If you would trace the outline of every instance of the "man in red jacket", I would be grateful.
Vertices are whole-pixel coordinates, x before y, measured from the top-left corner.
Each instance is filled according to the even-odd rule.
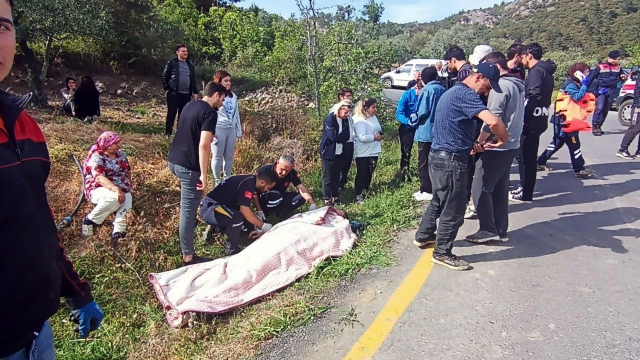
[[[0,90],[0,189],[2,200],[0,208],[0,241],[3,249],[0,254],[0,360],[55,359],[53,336],[48,320],[60,308],[60,297],[65,297],[74,319],[79,325],[80,336],[85,338],[100,325],[104,315],[93,299],[89,285],[79,278],[61,245],[52,213],[48,204],[45,186],[50,170],[51,162],[43,134],[35,121],[22,110],[26,102]],[[12,14],[12,0],[0,0],[0,82],[8,75],[12,67],[15,48],[15,30]]]

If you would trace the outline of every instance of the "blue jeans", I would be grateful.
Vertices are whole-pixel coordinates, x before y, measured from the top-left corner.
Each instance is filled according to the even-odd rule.
[[[44,323],[44,324],[37,338],[33,341],[32,345],[28,348],[23,349],[7,357],[2,358],[1,360],[55,360],[54,342],[52,329],[48,321]]]
[[[452,254],[453,243],[464,220],[464,215],[467,205],[469,157],[432,149],[428,159],[430,176],[433,188],[433,198],[423,217],[415,237],[419,239],[427,239],[436,234],[434,257],[447,256]],[[436,223],[439,218],[439,224]]]
[[[179,179],[181,192],[180,210],[179,236],[182,253],[184,255],[195,255],[194,242],[197,212],[202,196],[202,191],[197,189],[197,185],[199,181],[200,171],[192,171],[184,167],[169,162],[168,165],[171,172]]]

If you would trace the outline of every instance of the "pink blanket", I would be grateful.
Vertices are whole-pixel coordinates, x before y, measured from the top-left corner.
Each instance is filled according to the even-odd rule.
[[[149,277],[157,296],[166,312],[166,318],[171,327],[179,327],[186,322],[188,312],[210,313],[215,314],[225,312],[248,303],[282,288],[312,271],[314,267],[327,258],[341,256],[352,247],[356,239],[350,228],[349,221],[338,214],[334,208],[324,207],[319,209],[296,215],[290,219],[278,224],[239,254],[205,263],[193,265],[161,273],[152,273]]]

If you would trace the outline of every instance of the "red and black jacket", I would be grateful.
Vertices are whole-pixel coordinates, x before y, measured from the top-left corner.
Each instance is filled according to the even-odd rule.
[[[23,109],[26,102],[5,92],[0,91],[0,236],[0,307],[0,359],[31,345],[44,323],[60,308],[60,298],[64,296],[72,310],[80,308],[93,300],[89,285],[78,277],[61,244],[52,213],[48,203],[45,186],[50,170],[51,162],[43,133],[36,122]]]

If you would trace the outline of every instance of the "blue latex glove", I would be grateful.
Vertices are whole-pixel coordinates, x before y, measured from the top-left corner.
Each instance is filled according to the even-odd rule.
[[[601,88],[598,92],[599,95],[603,95],[607,94],[609,90],[607,89],[609,88]]]
[[[80,309],[71,311],[70,319],[79,325],[74,331],[78,332],[81,338],[87,338],[90,332],[98,329],[104,317],[104,314],[102,310],[95,301],[92,301]]]
[[[589,83],[589,76],[586,76],[581,82],[581,86],[583,86],[588,87]]]

